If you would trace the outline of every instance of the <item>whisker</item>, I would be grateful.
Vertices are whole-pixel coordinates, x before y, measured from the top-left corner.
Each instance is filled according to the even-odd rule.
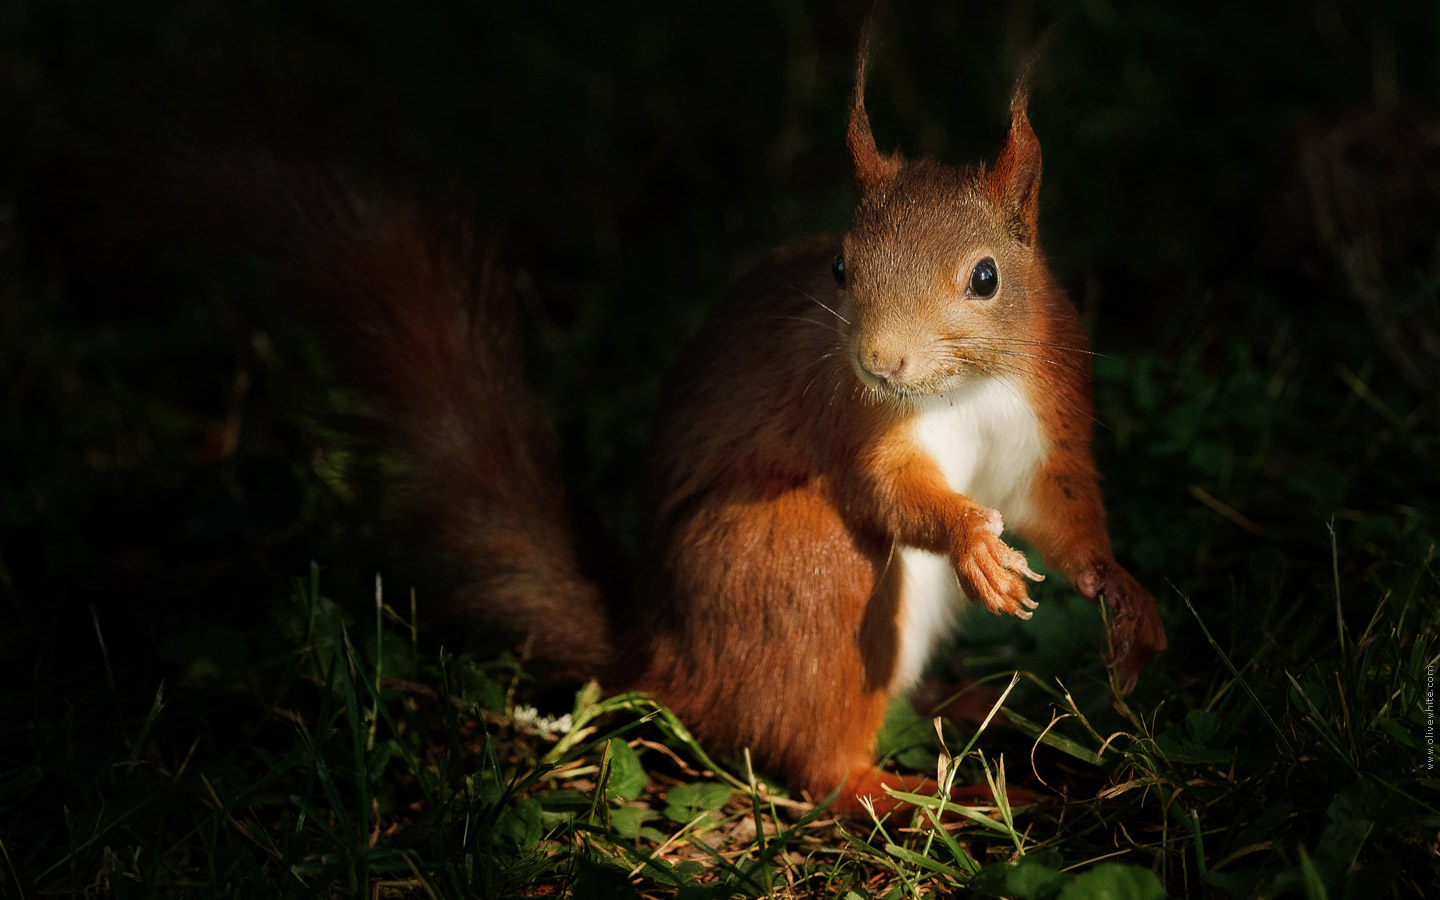
[[[851,322],[832,308],[808,292],[801,289],[797,286],[793,284],[789,286],[791,290],[810,300],[842,322],[847,325],[851,325]]]
[[[1037,360],[1052,366],[1070,371],[1081,372],[1086,371],[1086,367],[1072,362],[1062,361],[1043,356],[998,348],[990,348],[980,347],[991,352],[1007,356]]]
[[[977,368],[983,371],[999,370],[1013,374],[1028,374],[1028,370],[1010,360],[1002,357],[1019,354],[1007,354],[997,351],[989,351],[997,353],[1000,358],[992,358],[978,359],[968,354],[953,352],[937,357],[942,364],[947,364],[951,371],[947,374],[958,374],[960,370],[969,367]]]
[[[1085,348],[1075,347],[1030,339],[1015,338],[993,335],[978,335],[973,333],[968,335],[956,335],[955,338],[961,340],[977,340],[994,344],[1015,345],[1046,348],[1065,352],[1090,353]]]
[[[1079,373],[1087,371],[1087,367],[1082,363],[1035,354],[1031,354],[991,344],[988,338],[967,337],[953,338],[944,341],[944,348],[949,354],[948,358],[958,361],[963,358],[959,355],[958,350],[968,349],[1020,358],[1033,359],[1055,367]]]
[[[1009,343],[1036,346],[1067,352],[1081,354],[1103,358],[1110,358],[1109,356],[1085,347],[1077,347],[1030,339],[1012,338],[997,336],[987,336],[984,340],[997,343]]]
[[[844,337],[846,333],[837,326],[831,323],[807,318],[802,316],[784,315],[775,315],[770,318],[774,321],[779,321],[786,320],[812,324],[816,326],[830,331],[839,336]]]
[[[819,379],[827,374],[829,368],[824,365],[828,360],[840,355],[840,349],[835,350],[821,355],[806,366],[802,372],[812,369],[818,369],[802,391],[802,399],[807,395],[809,391]]]

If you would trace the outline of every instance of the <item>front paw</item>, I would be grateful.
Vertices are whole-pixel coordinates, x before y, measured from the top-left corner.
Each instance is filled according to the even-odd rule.
[[[1149,660],[1167,647],[1167,640],[1153,596],[1112,559],[1089,563],[1074,578],[1075,587],[1092,602],[1102,599],[1115,614],[1108,625],[1112,657],[1109,662],[1116,667],[1122,693],[1129,693],[1134,687],[1141,671]]]
[[[1025,556],[1002,541],[999,535],[1003,529],[1000,515],[996,510],[982,508],[952,554],[952,561],[963,590],[972,601],[981,603],[994,614],[1008,613],[1027,620],[1038,604],[1029,598],[1025,578],[1040,582],[1044,577],[1031,569]]]

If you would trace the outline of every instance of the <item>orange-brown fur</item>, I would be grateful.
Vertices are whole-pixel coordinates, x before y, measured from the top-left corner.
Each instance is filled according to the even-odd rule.
[[[968,594],[997,612],[1024,610],[1026,568],[991,529],[990,511],[948,487],[933,461],[907,438],[908,398],[866,388],[856,376],[856,359],[910,363],[931,333],[958,340],[960,361],[935,363],[936,372],[909,387],[923,395],[957,371],[1016,375],[1041,425],[1047,449],[1030,489],[1037,520],[1024,535],[1092,600],[1102,593],[1119,615],[1113,633],[1123,686],[1129,689],[1144,662],[1166,644],[1152,600],[1112,559],[1089,445],[1091,416],[1087,342],[1072,307],[1050,277],[1036,243],[1039,148],[1019,100],[1013,105],[1010,134],[996,164],[984,172],[879,156],[865,121],[861,83],[848,138],[862,195],[855,226],[843,239],[820,237],[778,252],[740,285],[688,348],[661,407],[642,626],[629,638],[641,665],[634,684],[666,700],[707,743],[727,751],[749,746],[758,763],[818,797],[847,781],[837,809],[856,814],[864,797],[886,804],[881,784],[899,784],[874,770],[869,758],[891,686],[898,641],[895,548],[900,543],[949,555]],[[986,241],[1018,299],[1006,309],[969,314],[966,334],[950,335],[935,321],[952,314],[945,269],[975,240]],[[841,248],[850,274],[843,290],[832,282],[829,263]]]
[[[554,680],[585,679],[607,670],[614,656],[610,613],[600,587],[582,565],[546,420],[524,383],[524,363],[514,304],[492,248],[460,217],[425,218],[395,193],[338,173],[324,161],[280,155],[267,144],[242,141],[203,145],[172,154],[149,193],[180,221],[229,238],[269,256],[285,269],[300,313],[326,332],[340,379],[360,396],[368,432],[399,466],[392,474],[390,512],[395,530],[438,552],[453,565],[456,583],[447,603],[431,617],[520,635],[539,675]]]
[[[865,800],[890,809],[886,788],[930,788],[930,782],[884,774],[872,765],[873,742],[898,679],[903,609],[913,587],[897,556],[902,545],[947,556],[967,596],[993,611],[1028,616],[1027,565],[999,536],[1000,514],[956,491],[911,428],[917,404],[977,379],[1006,375],[1035,415],[1044,452],[1030,476],[1022,534],[1087,596],[1114,607],[1115,660],[1125,689],[1165,640],[1152,599],[1111,556],[1089,443],[1091,415],[1087,344],[1075,312],[1046,269],[1037,238],[1040,150],[1017,93],[1005,146],[989,169],[952,167],[878,154],[863,107],[863,52],[847,140],[861,194],[854,226],[844,237],[817,237],[777,251],[735,289],[692,342],[667,386],[655,435],[643,559],[623,613],[615,614],[580,565],[543,422],[521,383],[513,313],[488,255],[462,231],[459,238],[418,219],[405,203],[359,197],[321,173],[275,185],[272,172],[218,171],[212,181],[241,183],[224,214],[272,188],[249,226],[277,256],[300,253],[294,277],[312,313],[333,327],[350,379],[372,399],[382,436],[409,463],[399,476],[398,506],[426,539],[466,570],[452,612],[528,636],[530,653],[563,675],[597,675],[611,688],[634,686],[668,703],[706,745],[723,753],[750,749],[758,766],[819,799],[843,785],[836,811],[859,814]],[[992,299],[969,295],[965,279],[978,254],[994,259],[1002,286]],[[845,285],[836,285],[830,267],[838,252],[846,260]]]

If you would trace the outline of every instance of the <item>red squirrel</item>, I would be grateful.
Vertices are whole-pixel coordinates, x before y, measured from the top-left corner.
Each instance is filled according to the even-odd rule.
[[[864,106],[865,54],[861,51],[847,140],[860,196],[852,228],[841,238],[820,236],[777,251],[735,289],[685,351],[660,405],[641,625],[630,642],[645,649],[634,684],[666,701],[707,742],[731,751],[748,745],[757,762],[818,797],[845,783],[835,809],[851,815],[904,780],[878,772],[872,763],[874,741],[889,697],[912,688],[966,597],[995,613],[1031,616],[1025,579],[1041,579],[1001,537],[1002,528],[1018,532],[1091,601],[1103,597],[1114,613],[1111,635],[1121,687],[1129,692],[1146,660],[1167,646],[1153,598],[1112,557],[1090,446],[1091,404],[1088,345],[1075,311],[1046,268],[1037,235],[1040,146],[1027,120],[1024,81],[1011,101],[1009,130],[997,160],[987,168],[961,168],[878,153]]]
[[[776,251],[739,284],[690,343],[663,394],[653,446],[643,554],[629,590],[606,593],[582,566],[543,416],[524,386],[514,311],[493,258],[464,226],[428,223],[404,203],[358,191],[324,172],[293,173],[271,160],[211,152],[177,192],[178,203],[240,183],[266,187],[235,191],[211,224],[255,240],[289,265],[300,296],[326,325],[353,384],[370,398],[382,441],[406,463],[396,478],[396,508],[463,572],[447,611],[461,619],[520,632],[533,659],[554,674],[599,678],[607,688],[647,691],[672,708],[706,746],[720,752],[750,751],[756,766],[817,799],[836,791],[839,815],[895,806],[884,788],[931,786],[877,770],[872,753],[888,700],[911,689],[967,598],[993,612],[1030,617],[1026,579],[1040,579],[1001,531],[1022,535],[1088,598],[1109,604],[1114,662],[1124,691],[1166,641],[1153,598],[1113,559],[1090,446],[1091,395],[1087,341],[1073,307],[1046,268],[1037,232],[1040,147],[1027,119],[1024,80],[1011,102],[1009,129],[997,159],[989,167],[958,167],[879,154],[867,121],[863,45],[846,139],[860,195],[852,228],[841,237],[819,236]]]

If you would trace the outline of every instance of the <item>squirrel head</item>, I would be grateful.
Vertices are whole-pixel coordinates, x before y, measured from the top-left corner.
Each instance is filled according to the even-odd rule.
[[[996,160],[988,167],[950,166],[926,159],[911,161],[878,152],[863,104],[867,50],[862,40],[847,139],[860,197],[853,226],[845,235],[834,266],[841,314],[846,321],[844,348],[859,380],[881,400],[902,400],[949,392],[972,379],[1022,370],[1016,363],[1027,348],[1018,342],[1034,339],[1033,321],[1050,282],[1037,241],[1041,149],[1025,114],[1028,80],[1023,76],[1011,100],[1009,130]]]

